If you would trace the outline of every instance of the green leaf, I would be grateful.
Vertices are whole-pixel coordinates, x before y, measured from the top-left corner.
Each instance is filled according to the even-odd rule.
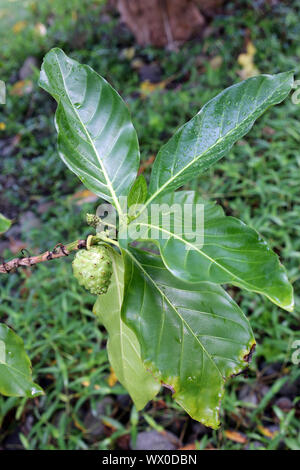
[[[130,207],[137,204],[143,204],[145,201],[147,197],[147,184],[144,176],[141,174],[136,180],[133,185],[129,193],[127,203],[128,207]]]
[[[160,210],[154,203],[155,211],[150,211],[152,205],[128,226],[130,236],[132,236],[132,228],[136,230],[135,239],[142,240],[152,239],[159,247],[165,265],[174,275],[189,282],[207,281],[219,284],[228,283],[264,295],[277,305],[288,311],[292,311],[294,303],[292,287],[288,280],[285,269],[280,262],[278,257],[270,248],[264,239],[253,229],[234,217],[226,216],[221,207],[213,203],[202,200],[192,191],[180,191],[157,198],[156,203],[167,205]],[[195,213],[190,218],[186,217],[185,209],[191,214],[191,207],[195,208],[197,204],[203,204],[204,221],[198,220],[196,228]],[[165,218],[157,217],[157,211],[165,214]],[[178,212],[172,210],[172,204],[178,204],[173,209],[182,209]],[[201,227],[203,231],[203,239],[201,235]]]
[[[56,126],[58,134],[58,147],[60,156],[70,169],[80,178],[87,188],[113,204],[121,212],[118,196],[127,196],[129,189],[136,177],[139,161],[139,152],[137,136],[126,105],[116,91],[100,76],[87,65],[82,65],[66,56],[62,50],[54,48],[44,58],[40,76],[39,85],[52,95],[58,103],[56,114]]]
[[[206,104],[197,115],[180,128],[160,150],[154,162],[149,189],[152,200],[158,195],[168,191],[175,190],[206,170],[226,154],[237,140],[243,137],[251,128],[256,119],[262,115],[269,107],[281,102],[289,93],[293,84],[293,76],[292,71],[275,75],[261,75],[247,79],[226,89]]]
[[[5,232],[9,229],[11,225],[11,221],[5,217],[0,213],[0,234]]]
[[[160,389],[160,385],[145,368],[140,357],[140,348],[138,340],[132,330],[128,328],[121,318],[120,314],[123,299],[124,283],[124,266],[122,256],[118,254],[115,250],[111,249],[111,256],[113,264],[113,272],[111,284],[107,293],[103,295],[99,296],[94,307],[94,312],[99,318],[101,322],[108,331],[109,337],[107,345],[107,349],[110,363],[118,379],[127,390],[135,404],[137,409],[142,409],[149,400],[153,399]]]
[[[247,364],[248,356],[255,343],[250,324],[240,309],[221,287],[207,282],[195,284],[187,283],[176,278],[165,268],[159,256],[137,250],[125,251],[125,292],[122,313],[123,318],[136,334],[140,343],[142,356],[146,367],[166,386],[173,391],[175,400],[189,413],[192,418],[214,428],[218,427],[220,401],[224,392],[224,384],[226,379],[242,370]]]
[[[6,396],[23,396],[32,398],[43,394],[41,387],[32,381],[31,370],[31,363],[25,351],[22,339],[15,334],[6,324],[0,324],[0,393]]]

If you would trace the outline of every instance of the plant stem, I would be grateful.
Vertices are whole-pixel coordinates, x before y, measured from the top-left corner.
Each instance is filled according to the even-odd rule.
[[[98,239],[98,241],[102,241],[114,244],[116,246],[119,248],[119,244],[117,240],[111,239],[102,235],[99,237],[97,237],[97,235],[94,237]]]
[[[30,267],[41,262],[48,261],[55,259],[68,256],[72,251],[76,251],[80,249],[86,249],[88,244],[88,240],[90,237],[89,245],[97,244],[99,241],[103,241],[114,244],[115,246],[119,247],[119,243],[117,241],[104,236],[94,235],[96,236],[89,236],[87,240],[80,239],[65,245],[61,243],[59,243],[54,247],[52,251],[49,250],[39,255],[20,258],[15,258],[7,262],[3,262],[0,266],[0,273],[8,274],[13,271],[22,266],[26,267]]]
[[[39,255],[20,258],[15,258],[7,262],[0,264],[0,273],[7,274],[21,266],[30,267],[38,263],[67,256],[73,251],[81,249],[86,248],[86,240],[77,240],[66,245],[59,243],[56,245],[52,251],[49,250]]]

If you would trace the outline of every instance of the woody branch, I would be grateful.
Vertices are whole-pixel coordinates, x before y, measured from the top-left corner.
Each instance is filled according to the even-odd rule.
[[[39,255],[20,258],[15,258],[7,262],[3,262],[0,266],[0,273],[7,274],[16,269],[20,267],[30,267],[34,265],[42,262],[67,256],[73,251],[81,249],[86,248],[87,244],[87,240],[77,240],[69,244],[65,245],[61,243],[57,244],[51,251],[49,250]]]

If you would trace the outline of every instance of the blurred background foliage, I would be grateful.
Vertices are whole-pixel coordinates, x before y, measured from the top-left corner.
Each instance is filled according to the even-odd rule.
[[[46,396],[32,400],[0,397],[0,449],[127,449],[131,448],[250,449],[300,449],[299,417],[300,366],[292,363],[293,342],[299,338],[300,188],[300,134],[299,107],[290,99],[263,115],[246,138],[238,142],[230,154],[190,185],[204,196],[218,201],[228,214],[238,217],[261,232],[280,256],[287,269],[296,291],[296,310],[289,315],[259,296],[230,288],[229,291],[250,319],[258,345],[247,376],[234,377],[228,384],[221,412],[222,427],[215,432],[190,419],[170,398],[169,391],[163,390],[142,412],[137,413],[130,399],[109,368],[105,346],[106,334],[91,314],[94,298],[80,287],[72,277],[70,260],[58,260],[7,276],[0,276],[0,319],[13,327],[24,340],[26,349],[32,360],[34,380],[45,388]],[[90,233],[84,222],[84,213],[96,210],[98,200],[87,191],[59,159],[56,148],[56,135],[53,122],[55,103],[37,85],[38,73],[43,56],[52,46],[58,46],[76,60],[89,64],[115,87],[129,105],[141,144],[141,170],[148,178],[155,155],[163,142],[211,98],[224,88],[246,77],[260,73],[274,73],[293,69],[297,79],[300,71],[300,1],[250,1],[228,2],[207,24],[200,34],[181,46],[162,49],[139,45],[115,12],[103,0],[70,0],[16,1],[0,0],[0,79],[7,83],[7,101],[0,109],[0,212],[15,220],[12,228],[0,242],[0,251],[5,260],[19,255],[22,247],[34,253],[54,247],[59,242],[66,243]]]

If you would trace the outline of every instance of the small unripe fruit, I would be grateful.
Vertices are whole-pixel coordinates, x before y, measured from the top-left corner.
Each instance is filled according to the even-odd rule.
[[[86,216],[86,218],[87,224],[95,228],[97,228],[100,223],[101,223],[101,219],[96,215],[95,214],[91,214],[87,213]]]
[[[111,282],[112,270],[112,262],[110,258],[109,252],[107,247],[103,245],[98,246],[93,246],[88,250],[80,250],[76,255],[73,261],[73,272],[75,277],[79,283],[93,294],[101,295],[106,293]]]

